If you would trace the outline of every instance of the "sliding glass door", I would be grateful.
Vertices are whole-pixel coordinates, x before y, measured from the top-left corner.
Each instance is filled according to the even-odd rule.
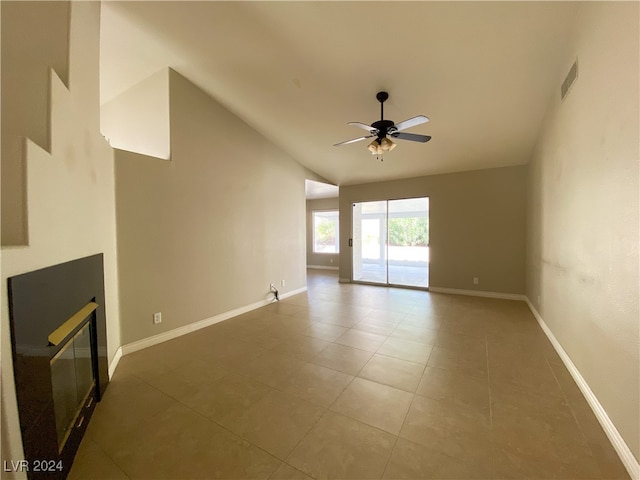
[[[388,284],[428,288],[429,245],[429,199],[425,197],[388,201]]]
[[[357,203],[353,205],[353,280],[362,282],[387,284],[387,201],[382,201]]]
[[[353,281],[358,282],[427,288],[429,271],[429,198],[419,198],[353,203]]]

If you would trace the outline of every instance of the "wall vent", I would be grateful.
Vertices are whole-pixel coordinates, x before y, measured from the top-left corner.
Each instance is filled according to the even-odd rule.
[[[565,98],[576,79],[578,74],[578,63],[576,59],[572,65],[561,87],[561,101]]]

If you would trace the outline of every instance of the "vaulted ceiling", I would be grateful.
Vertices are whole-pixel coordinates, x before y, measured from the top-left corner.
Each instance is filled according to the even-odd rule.
[[[567,2],[222,2],[103,2],[101,62],[101,99],[103,103],[162,68],[171,66],[307,167],[335,184],[345,185],[441,173],[528,163],[545,111],[570,67],[572,28],[579,4]],[[432,121],[407,131],[433,136],[427,144],[396,140],[398,146],[380,162],[366,150],[368,140],[336,148],[332,145],[367,133],[346,124],[352,120],[370,124],[380,118],[380,106],[374,95],[384,89],[391,95],[385,106],[385,118],[398,122],[422,113]]]

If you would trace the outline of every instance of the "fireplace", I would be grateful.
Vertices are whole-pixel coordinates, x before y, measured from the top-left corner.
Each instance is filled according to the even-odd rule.
[[[27,470],[28,478],[65,479],[68,473],[97,401],[101,399],[108,383],[108,368],[104,298],[103,255],[98,254],[9,278],[9,307],[14,369],[19,415],[26,465],[46,465],[50,467],[44,471]]]
[[[95,385],[94,368],[96,355],[95,344],[92,340],[94,325],[92,312],[99,306],[95,302],[91,302],[49,335],[49,341],[53,346],[64,342],[61,349],[50,361],[51,379],[54,411],[59,452],[62,452],[75,425],[81,426],[84,422],[83,408],[92,393]]]

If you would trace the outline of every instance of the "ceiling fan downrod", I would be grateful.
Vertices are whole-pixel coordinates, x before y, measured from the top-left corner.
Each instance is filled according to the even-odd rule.
[[[389,96],[388,92],[383,91],[379,91],[376,95],[377,100],[381,103],[381,120],[385,119],[384,118],[384,103],[389,97]]]
[[[394,126],[394,122],[390,120],[384,120],[384,102],[389,98],[389,94],[385,91],[381,91],[376,94],[376,99],[380,102],[381,106],[381,119],[378,121],[372,123],[370,126],[377,130],[377,140],[379,144],[382,139],[386,137],[386,136]]]

